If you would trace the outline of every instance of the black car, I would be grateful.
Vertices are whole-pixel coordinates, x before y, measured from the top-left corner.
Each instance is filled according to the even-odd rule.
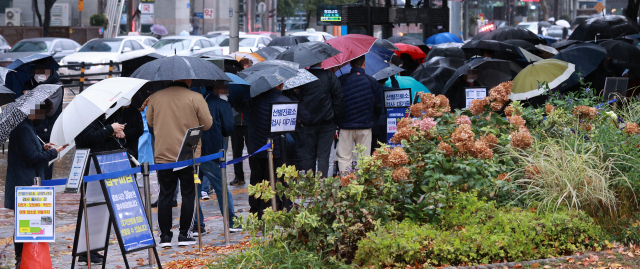
[[[0,54],[0,66],[5,67],[15,60],[35,54],[43,53],[52,55],[56,61],[60,61],[64,57],[75,52],[75,51],[82,46],[73,40],[65,38],[55,38],[52,37],[48,38],[39,38],[25,39],[20,41],[13,46],[7,52]]]

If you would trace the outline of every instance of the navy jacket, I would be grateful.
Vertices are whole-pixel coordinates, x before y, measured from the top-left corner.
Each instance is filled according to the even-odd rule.
[[[375,127],[374,120],[375,115],[379,113],[383,106],[383,100],[381,88],[375,79],[370,76],[365,74],[365,69],[358,67],[353,67],[349,74],[342,75],[339,79],[342,84],[344,111],[342,122],[338,125],[342,129],[369,129]]]
[[[230,136],[233,132],[235,127],[234,124],[234,119],[231,106],[227,101],[220,99],[217,95],[211,94],[205,97],[211,115],[213,119],[213,123],[212,128],[203,132],[201,139],[202,143],[201,154],[203,156],[214,154],[225,148],[224,145],[224,137]]]
[[[268,138],[273,138],[275,142],[279,135],[279,134],[270,132],[271,126],[271,104],[277,102],[292,102],[289,98],[283,96],[281,91],[275,88],[267,91],[253,98],[241,106],[236,108],[240,113],[250,113],[250,117],[251,121],[249,125],[249,144],[247,145],[249,153],[252,153],[259,149],[266,144]],[[274,158],[280,158],[280,149],[278,143],[274,143]],[[267,158],[267,152],[263,151],[253,156],[260,158]]]
[[[8,151],[8,162],[6,178],[5,195],[4,203],[6,208],[15,210],[15,186],[32,186],[34,177],[39,177],[44,178],[45,173],[45,169],[48,165],[48,162],[56,158],[58,154],[55,149],[44,151],[41,143],[36,136],[35,129],[32,122],[28,118],[19,124],[10,134],[10,141]]]

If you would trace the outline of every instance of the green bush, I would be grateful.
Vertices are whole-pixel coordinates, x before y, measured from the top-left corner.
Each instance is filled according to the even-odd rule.
[[[90,18],[89,22],[91,26],[95,26],[104,27],[108,26],[108,19],[106,15],[104,14],[94,14],[90,16]]]
[[[249,268],[279,268],[283,269],[288,268],[352,268],[354,267],[326,258],[324,259],[316,253],[303,251],[293,251],[285,247],[279,247],[272,244],[265,244],[256,246],[228,256],[206,267],[210,269],[223,269],[232,268],[236,269]]]
[[[364,266],[405,268],[406,265],[425,264],[432,266],[485,264],[502,261],[518,261],[559,256],[586,249],[598,249],[602,235],[600,228],[586,215],[580,212],[559,211],[555,214],[547,213],[539,215],[520,208],[496,208],[495,202],[480,201],[474,193],[467,193],[456,196],[452,202],[446,206],[441,222],[437,225],[420,225],[407,221],[400,223],[392,222],[381,228],[368,234],[366,238],[359,242],[354,262]]]

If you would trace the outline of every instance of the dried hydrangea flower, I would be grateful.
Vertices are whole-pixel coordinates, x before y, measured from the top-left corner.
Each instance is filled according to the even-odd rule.
[[[409,168],[405,167],[398,167],[400,168],[395,168],[392,172],[392,177],[397,183],[401,183],[403,181],[407,180],[410,174],[410,172]]]
[[[505,103],[504,102],[496,101],[492,103],[491,102],[490,108],[494,111],[499,111],[503,108]]]
[[[510,123],[511,124],[516,127],[521,127],[525,126],[526,122],[521,116],[517,115],[513,115],[513,116],[507,118]]]
[[[418,103],[410,106],[410,110],[411,114],[415,117],[421,117],[423,112],[423,105],[420,103]]]
[[[590,120],[595,118],[597,114],[597,109],[593,107],[590,107],[581,105],[574,108],[573,112],[574,116],[579,118],[580,119],[588,119]]]
[[[511,133],[511,141],[510,145],[515,148],[522,149],[526,149],[530,147],[533,141],[533,138],[530,133],[526,127],[521,127],[518,131],[514,132]]]
[[[640,134],[640,131],[637,123],[633,123],[629,122],[630,123],[626,123],[625,126],[624,132],[629,135],[635,135]]]
[[[396,125],[397,129],[402,129],[404,128],[411,127],[413,123],[413,120],[409,118],[402,118]]]
[[[547,114],[549,114],[553,112],[555,108],[554,106],[549,103],[548,102],[545,106],[545,110]]]
[[[437,150],[442,152],[446,154],[445,155],[446,157],[450,157],[453,156],[453,148],[447,143],[443,141],[440,141],[439,146],[438,144]]]
[[[393,143],[400,144],[402,140],[405,140],[410,141],[411,136],[416,134],[416,132],[413,128],[410,127],[406,128],[398,129],[394,136],[389,140]]]
[[[505,181],[510,182],[511,180],[510,176],[509,178],[507,174],[500,174],[499,176],[498,174],[497,180],[500,181]]]
[[[506,116],[508,117],[512,116],[514,111],[515,111],[513,107],[510,105],[506,107],[504,111]]]
[[[489,101],[485,99],[479,100],[481,99],[475,99],[470,101],[469,110],[474,116],[477,116],[485,112],[485,106],[489,104]]]
[[[582,123],[581,125],[581,129],[587,131],[591,131],[593,129],[593,125],[590,123]]]
[[[509,82],[504,82],[491,89],[489,92],[491,99],[491,100],[499,102],[505,103],[509,101],[509,95],[511,94],[511,90],[513,83],[512,81],[507,81]]]
[[[475,136],[470,125],[464,124],[457,127],[454,131],[451,136],[451,140],[456,146],[459,152],[464,153],[471,149],[473,147]]]
[[[421,131],[426,132],[434,128],[437,124],[437,122],[435,122],[433,118],[430,118],[429,117],[422,119],[419,123],[420,129]]]
[[[348,186],[351,182],[351,181],[356,179],[356,176],[352,173],[350,173],[346,175],[340,177],[340,186],[343,187]]]
[[[407,155],[402,147],[394,147],[390,152],[388,158],[388,160],[392,167],[397,167],[408,163],[409,160]]]
[[[478,139],[488,145],[488,147],[492,149],[498,144],[498,140],[496,136],[492,134],[488,134],[483,136]]]
[[[535,179],[540,175],[540,171],[536,165],[530,165],[525,167],[525,178],[531,179]]]
[[[469,152],[472,157],[480,159],[488,159],[493,158],[493,151],[489,148],[487,144],[481,141],[476,141],[473,146],[470,150]]]
[[[471,125],[471,120],[468,116],[464,115],[463,115],[456,117],[455,123],[458,125],[464,124]]]

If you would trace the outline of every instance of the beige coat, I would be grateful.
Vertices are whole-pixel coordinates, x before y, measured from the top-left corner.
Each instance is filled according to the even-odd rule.
[[[213,121],[207,104],[202,95],[184,87],[176,86],[172,86],[154,93],[150,96],[146,115],[149,127],[153,127],[155,136],[154,155],[155,163],[167,163],[176,162],[183,139],[188,129],[204,125],[204,130],[208,130],[212,125]],[[196,157],[200,157],[201,144],[199,143],[196,152]]]

